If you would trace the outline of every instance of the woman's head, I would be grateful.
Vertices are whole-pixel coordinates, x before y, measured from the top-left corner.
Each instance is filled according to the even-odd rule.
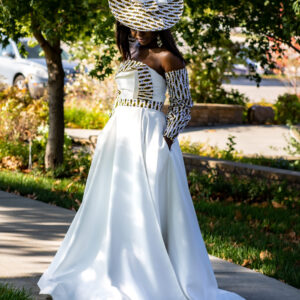
[[[184,58],[178,49],[175,41],[170,30],[170,29],[159,31],[138,31],[130,28],[122,24],[118,21],[116,21],[116,39],[118,48],[122,56],[123,60],[131,59],[131,56],[129,43],[129,39],[133,39],[138,41],[140,45],[145,47],[149,46],[157,45],[156,43],[158,36],[159,36],[162,43],[162,47],[170,51],[175,55],[182,59],[185,62]]]
[[[130,29],[130,34],[132,38],[138,41],[140,45],[145,46],[155,43],[157,40],[158,32],[152,31],[139,31],[132,29]]]

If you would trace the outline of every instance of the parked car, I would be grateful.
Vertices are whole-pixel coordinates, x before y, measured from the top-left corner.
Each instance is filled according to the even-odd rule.
[[[25,48],[28,53],[27,57],[23,56],[18,49],[16,44],[13,40],[9,39],[9,44],[4,48],[0,43],[0,81],[1,81],[9,85],[14,85],[20,88],[28,88],[32,97],[36,98],[42,95],[47,85],[48,79],[48,74],[46,62],[42,49],[39,45],[32,47],[28,46],[29,38],[23,38],[19,40],[25,47]],[[70,55],[64,49],[62,52],[62,62],[65,74],[65,83],[70,80],[68,74],[71,77],[78,72],[76,67],[79,63],[75,62],[69,61]]]
[[[259,62],[254,61],[249,58],[246,58],[245,60],[245,64],[233,64],[233,68],[232,71],[237,75],[248,75],[251,73],[256,72],[259,74],[274,74],[274,71],[268,68],[263,68]]]

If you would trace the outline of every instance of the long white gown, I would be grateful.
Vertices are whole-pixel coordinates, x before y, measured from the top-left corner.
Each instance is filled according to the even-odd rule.
[[[82,202],[53,260],[38,282],[41,294],[51,294],[54,300],[238,300],[244,299],[235,293],[219,289],[212,268],[200,230],[188,186],[182,154],[177,137],[170,150],[162,135],[166,127],[166,116],[161,110],[137,106],[119,104],[115,109],[98,139],[89,172]],[[141,62],[131,61],[123,71],[117,73],[116,79],[121,99],[135,98],[141,88],[140,76],[146,72],[151,80],[154,101],[164,104],[167,87],[165,79],[153,69]]]

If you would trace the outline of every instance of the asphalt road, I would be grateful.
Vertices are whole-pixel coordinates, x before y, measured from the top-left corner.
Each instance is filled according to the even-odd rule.
[[[267,102],[271,103],[275,103],[278,96],[287,93],[295,93],[295,90],[288,81],[282,81],[274,79],[262,79],[261,84],[260,82],[260,87],[257,87],[255,81],[251,81],[244,77],[240,77],[235,79],[231,79],[231,83],[223,83],[223,87],[227,90],[236,89],[247,96],[251,100],[249,101],[255,103],[261,101],[263,98]],[[300,92],[300,82],[298,82],[298,92]]]

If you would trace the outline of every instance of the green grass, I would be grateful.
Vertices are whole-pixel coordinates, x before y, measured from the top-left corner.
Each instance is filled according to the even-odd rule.
[[[34,300],[24,288],[20,289],[15,288],[12,284],[7,284],[9,283],[4,284],[0,283],[0,300]]]
[[[209,253],[216,256],[250,268],[272,277],[276,278],[296,287],[300,288],[299,268],[300,264],[300,224],[299,209],[300,195],[298,189],[290,190],[287,185],[275,183],[271,184],[254,179],[233,178],[229,180],[217,175],[213,170],[207,174],[199,174],[192,172],[187,176],[194,205],[198,218],[201,231]],[[13,191],[32,198],[74,210],[78,209],[83,196],[85,184],[83,180],[74,183],[74,179],[58,179],[2,170],[0,170],[0,190]]]
[[[11,192],[16,192],[21,195],[28,196],[33,199],[37,199],[44,202],[55,205],[70,209],[78,209],[81,200],[83,196],[84,188],[84,182],[75,182],[74,179],[57,179],[40,176],[36,176],[29,174],[25,174],[18,171],[14,171],[0,170],[0,190]]]
[[[258,271],[266,275],[279,279],[296,287],[300,288],[299,272],[300,254],[299,240],[293,237],[296,231],[299,237],[299,225],[300,221],[299,214],[294,214],[292,210],[277,209],[270,207],[265,208],[257,207],[253,207],[243,204],[226,204],[222,202],[213,203],[199,199],[193,202],[198,218],[201,231],[209,253],[216,256]]]
[[[258,181],[249,181],[236,178],[232,182],[219,177],[200,175],[192,171],[188,176],[190,189],[202,234],[209,253],[216,256],[258,271],[266,275],[276,278],[296,287],[300,287],[300,241],[299,191],[290,191],[279,185],[276,192],[276,184],[269,186]],[[255,186],[258,187],[255,192]]]

